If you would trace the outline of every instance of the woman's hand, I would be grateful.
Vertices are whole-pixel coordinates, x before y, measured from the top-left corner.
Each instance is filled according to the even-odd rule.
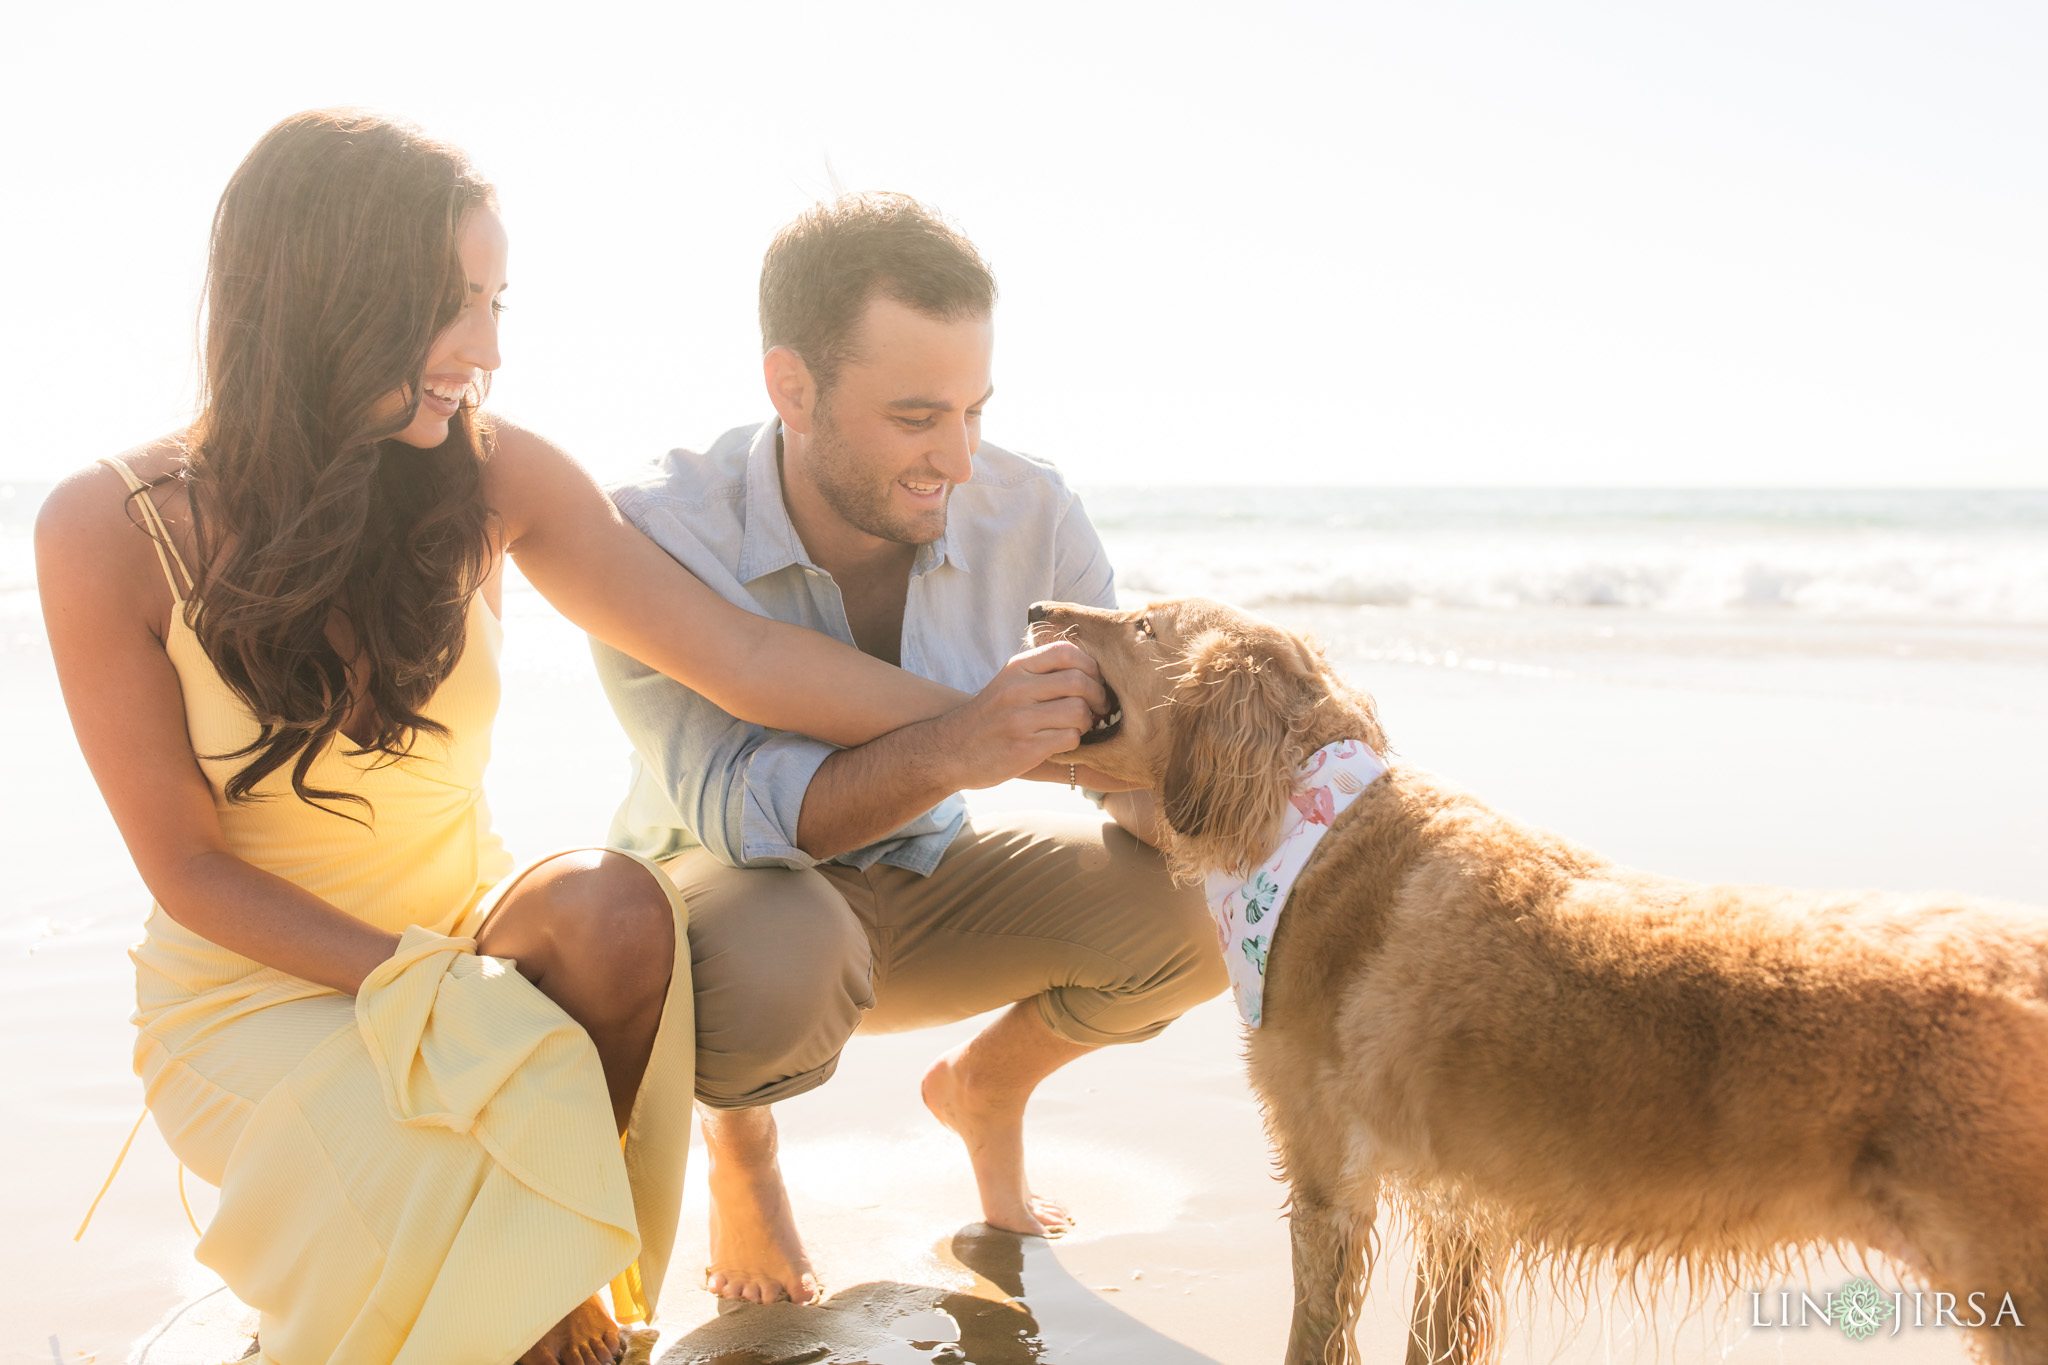
[[[1151,791],[1142,788],[1109,792],[1104,803],[1104,809],[1117,824],[1145,844],[1156,847],[1160,844],[1161,836],[1156,799]]]
[[[1141,785],[1117,778],[1084,764],[1068,765],[1063,763],[1047,762],[1021,775],[1027,780],[1063,784],[1101,793],[1114,793],[1143,789]]]

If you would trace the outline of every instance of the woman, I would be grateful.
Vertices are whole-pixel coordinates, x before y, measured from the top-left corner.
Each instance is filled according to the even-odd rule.
[[[191,429],[74,476],[53,493],[37,525],[38,574],[52,649],[80,744],[155,901],[137,962],[137,1064],[153,1115],[180,1161],[223,1191],[198,1255],[262,1313],[262,1358],[281,1361],[520,1361],[593,1365],[618,1351],[621,1335],[595,1292],[610,1279],[621,1314],[658,1291],[673,1237],[694,1049],[682,907],[664,878],[629,855],[592,851],[550,857],[517,873],[491,829],[480,786],[495,705],[504,555],[573,622],[751,720],[851,744],[959,704],[957,693],[726,604],[624,523],[584,472],[546,441],[476,411],[496,350],[507,244],[490,189],[455,149],[371,114],[319,111],[288,118],[260,140],[222,195],[210,247],[203,411]],[[1047,754],[1076,743],[1079,731],[1045,733]]]

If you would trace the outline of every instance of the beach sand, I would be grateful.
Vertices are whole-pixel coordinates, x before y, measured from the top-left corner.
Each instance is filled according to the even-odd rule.
[[[1072,1204],[1080,1226],[1058,1243],[981,1233],[964,1155],[917,1103],[921,1069],[976,1025],[855,1040],[829,1086],[778,1108],[793,1202],[832,1297],[824,1308],[750,1307],[725,1314],[695,1285],[704,1259],[703,1160],[695,1158],[656,1360],[737,1364],[777,1360],[1265,1363],[1279,1360],[1291,1304],[1283,1197],[1243,1075],[1232,1005],[1204,1004],[1152,1043],[1088,1056],[1046,1082],[1029,1116],[1034,1184]],[[1500,807],[1632,864],[1699,879],[1911,889],[1948,887],[2048,906],[2048,672],[2039,628],[1998,636],[1927,684],[1906,658],[1891,675],[1862,650],[1850,679],[1806,645],[1646,672],[1597,634],[1504,668],[1473,656],[1482,638],[1514,624],[1475,616],[1427,626],[1306,611],[1277,614],[1325,633],[1346,673],[1378,696],[1388,732],[1404,759],[1452,777]],[[0,651],[0,697],[13,717],[0,837],[11,884],[0,925],[0,1152],[10,1224],[0,1242],[0,1363],[145,1359],[167,1365],[232,1358],[245,1315],[193,1261],[172,1158],[147,1123],[83,1243],[69,1238],[141,1106],[130,1064],[132,983],[125,957],[147,900],[73,747],[33,619],[13,612]],[[508,598],[507,690],[490,783],[494,811],[517,855],[599,838],[623,779],[623,748],[575,635],[529,592]],[[1961,1333],[1927,1328],[1857,1344],[1822,1322],[1803,1329],[1754,1328],[1746,1300],[1636,1322],[1624,1309],[1536,1295],[1520,1309],[1510,1360],[1962,1361]],[[1359,1332],[1366,1360],[1398,1360],[1409,1293],[1409,1252],[1390,1236]],[[974,796],[976,811],[1075,802],[1063,788],[1014,784]],[[1818,1262],[1794,1291],[1837,1289],[1853,1272]],[[193,1212],[204,1224],[214,1192],[188,1178]]]

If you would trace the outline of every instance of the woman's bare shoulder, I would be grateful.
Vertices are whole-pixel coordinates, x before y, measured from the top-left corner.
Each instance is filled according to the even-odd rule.
[[[39,509],[34,532],[39,579],[47,575],[132,585],[142,600],[168,602],[168,589],[148,585],[164,578],[146,527],[133,502],[127,481],[105,464],[97,462],[71,474],[57,484]],[[186,448],[182,435],[172,435],[125,451],[113,458],[151,488],[152,499],[163,512],[181,552],[189,557],[183,488],[168,479],[184,461]]]
[[[531,430],[496,415],[485,414],[481,419],[490,437],[484,477],[486,495],[493,509],[506,520],[515,540],[520,527],[560,511],[559,500],[596,488],[590,474],[562,447]]]
[[[130,489],[126,480],[104,461],[97,461],[62,478],[45,500],[38,516],[38,527],[53,521],[67,531],[89,532],[97,528],[134,524],[127,506]],[[110,458],[148,486],[162,485],[185,463],[187,448],[183,435],[171,435],[134,447]],[[154,500],[169,513],[182,512],[183,490],[178,486],[165,487]]]
[[[487,436],[486,478],[490,481],[505,479],[524,480],[566,466],[573,467],[577,463],[561,446],[532,430],[495,414],[479,414],[479,423]]]

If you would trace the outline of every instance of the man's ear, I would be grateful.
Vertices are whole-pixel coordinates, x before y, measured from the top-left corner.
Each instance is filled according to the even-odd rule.
[[[806,362],[797,352],[786,346],[777,346],[768,350],[763,357],[764,378],[768,394],[784,427],[789,431],[802,435],[810,435],[815,419],[818,391],[815,379]]]
[[[1174,835],[1172,852],[1176,862],[1194,874],[1220,869],[1243,870],[1270,855],[1298,760],[1289,711],[1289,689],[1272,662],[1255,657],[1238,641],[1218,632],[1197,641],[1169,706],[1169,754],[1160,785],[1163,817]]]

